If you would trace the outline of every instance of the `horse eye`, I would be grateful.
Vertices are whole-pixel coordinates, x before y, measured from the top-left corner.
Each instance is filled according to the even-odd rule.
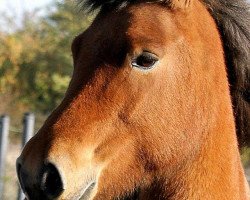
[[[158,58],[154,54],[147,52],[143,52],[142,54],[137,57],[133,60],[132,61],[132,66],[135,67],[146,70],[151,69],[155,64],[158,60]]]

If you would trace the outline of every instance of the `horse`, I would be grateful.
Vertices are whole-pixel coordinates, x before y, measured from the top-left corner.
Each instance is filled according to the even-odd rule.
[[[249,4],[243,0],[86,0],[77,3],[87,12],[98,11],[96,18],[87,30],[77,36],[72,43],[72,53],[74,70],[70,84],[62,102],[52,113],[38,132],[26,145],[17,161],[17,174],[22,188],[28,200],[116,200],[189,200],[208,199],[245,200],[249,198],[249,189],[240,159],[240,146],[250,145],[250,25]]]

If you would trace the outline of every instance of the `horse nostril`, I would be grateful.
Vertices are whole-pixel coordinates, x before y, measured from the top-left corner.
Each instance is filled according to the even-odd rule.
[[[46,196],[50,199],[53,199],[59,197],[62,193],[64,189],[63,188],[63,183],[59,172],[55,166],[53,164],[49,163],[44,168],[42,172],[41,185],[41,189]]]

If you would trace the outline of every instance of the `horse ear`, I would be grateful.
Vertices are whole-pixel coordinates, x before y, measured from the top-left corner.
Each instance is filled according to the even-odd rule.
[[[174,9],[186,9],[188,8],[192,5],[193,1],[194,0],[171,0],[171,7]]]

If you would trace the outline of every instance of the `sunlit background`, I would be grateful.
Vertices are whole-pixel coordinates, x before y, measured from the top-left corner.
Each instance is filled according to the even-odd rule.
[[[20,142],[23,129],[22,122],[24,112],[35,112],[36,119],[35,130],[36,132],[47,116],[59,103],[63,97],[71,76],[72,70],[72,61],[70,49],[70,45],[73,38],[79,33],[86,29],[93,19],[93,16],[87,15],[80,11],[74,0],[63,0],[59,1],[51,0],[0,0],[0,101],[0,114],[8,114],[11,118],[11,122],[8,149],[6,160],[7,165],[4,179],[5,185],[2,200],[12,200],[17,199],[17,188],[18,186],[15,173],[15,161],[20,151],[21,147]],[[250,167],[250,150],[245,149],[242,158],[246,169]],[[250,176],[249,168],[248,172]]]

